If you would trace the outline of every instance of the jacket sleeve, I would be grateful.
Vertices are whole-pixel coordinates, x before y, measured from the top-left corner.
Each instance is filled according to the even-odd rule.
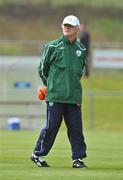
[[[42,54],[40,63],[38,67],[38,71],[40,78],[41,78],[44,85],[47,86],[47,79],[49,71],[49,67],[50,57],[50,48],[51,50],[50,45],[49,47],[48,45],[44,47],[43,54]]]

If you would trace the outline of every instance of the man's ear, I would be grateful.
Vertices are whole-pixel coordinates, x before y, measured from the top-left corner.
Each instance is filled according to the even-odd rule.
[[[80,26],[77,26],[77,34],[81,33],[80,32]]]

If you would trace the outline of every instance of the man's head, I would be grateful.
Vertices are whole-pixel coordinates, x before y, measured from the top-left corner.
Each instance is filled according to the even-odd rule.
[[[69,38],[75,39],[79,31],[80,22],[78,18],[77,17],[73,15],[68,15],[70,16],[66,16],[63,20],[62,25],[63,35],[67,36]]]

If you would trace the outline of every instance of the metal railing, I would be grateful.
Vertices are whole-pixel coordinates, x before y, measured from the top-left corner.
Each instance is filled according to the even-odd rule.
[[[18,111],[13,112],[15,113],[8,112],[6,111],[0,112],[0,118],[18,117],[26,119],[34,119],[35,122],[35,119],[39,119],[39,121],[46,116],[46,111],[41,108],[42,106],[40,101],[5,101],[0,101],[0,106],[2,106],[5,108],[3,109],[8,109],[7,107],[11,106],[22,107],[22,106],[25,107],[25,113],[21,112],[21,113]],[[89,98],[89,107],[88,105],[89,111],[89,129],[91,129],[93,130],[95,126],[95,109],[97,105],[97,100],[99,104],[101,104],[101,100],[99,99],[98,100],[94,98],[105,98],[104,100],[106,101],[110,100],[107,98],[111,98],[112,99],[116,97],[123,97],[123,91],[94,91],[90,90],[92,91],[87,91],[83,93],[84,98],[87,97]],[[104,111],[105,109],[105,113],[108,113],[106,107],[103,107],[105,108],[101,110]],[[33,105],[34,112],[32,112],[30,107],[32,107]],[[120,100],[122,104],[122,101],[123,99],[121,98],[117,100]],[[115,98],[113,101],[115,106]],[[86,106],[86,103],[88,102],[85,102],[84,106]],[[46,107],[43,108],[46,109]],[[121,113],[120,110],[119,113]],[[36,111],[39,110],[38,112]],[[118,115],[118,112],[117,113]]]
[[[19,118],[21,122],[21,128],[24,129],[37,129],[42,127],[45,122],[46,116],[45,108],[45,104],[44,102],[36,101],[9,101],[2,101],[4,100],[0,101],[0,129],[5,129],[7,128],[8,120],[12,118]]]
[[[90,99],[90,103],[89,107],[90,111],[90,124],[89,122],[90,129],[94,129],[94,123],[95,115],[94,110],[95,106],[95,102],[94,98],[97,97],[113,97],[111,98],[116,97],[123,97],[123,91],[94,91],[90,90],[92,91],[88,91],[84,93],[84,96],[88,96]]]
[[[0,101],[0,106],[5,106],[3,107],[7,109],[7,106],[13,106],[13,105],[17,107],[18,106],[25,106],[25,109],[29,109],[30,104],[32,107],[32,105],[36,107],[36,109],[38,105],[38,107],[42,105],[41,104],[39,101]],[[33,118],[31,119],[36,118],[42,118],[40,117],[45,115],[43,113],[43,115],[40,113],[41,114],[37,113],[32,113],[32,112],[28,110],[28,111],[25,112],[27,113],[20,113],[15,111],[14,113],[10,113],[10,112],[8,113],[7,111],[0,113],[0,117],[5,117],[3,118],[7,117],[5,118],[13,117],[13,116],[17,117],[26,118],[24,117],[29,118]]]

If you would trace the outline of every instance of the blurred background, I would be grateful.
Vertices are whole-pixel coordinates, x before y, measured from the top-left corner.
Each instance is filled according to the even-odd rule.
[[[123,0],[64,0],[60,1],[54,0],[0,0],[0,129],[9,129],[14,128],[9,126],[11,122],[20,122],[20,127],[15,128],[32,129],[34,130],[39,129],[44,125],[45,119],[45,102],[38,101],[37,94],[38,89],[42,84],[42,83],[38,76],[37,67],[40,61],[40,57],[44,44],[48,41],[55,39],[61,35],[61,24],[64,17],[71,14],[78,16],[82,24],[86,25],[86,31],[89,36],[88,47],[88,73],[85,72],[82,79],[83,89],[83,103],[82,107],[83,111],[83,120],[85,129],[106,130],[123,130],[123,22]],[[78,40],[81,40],[82,31],[78,36]]]

